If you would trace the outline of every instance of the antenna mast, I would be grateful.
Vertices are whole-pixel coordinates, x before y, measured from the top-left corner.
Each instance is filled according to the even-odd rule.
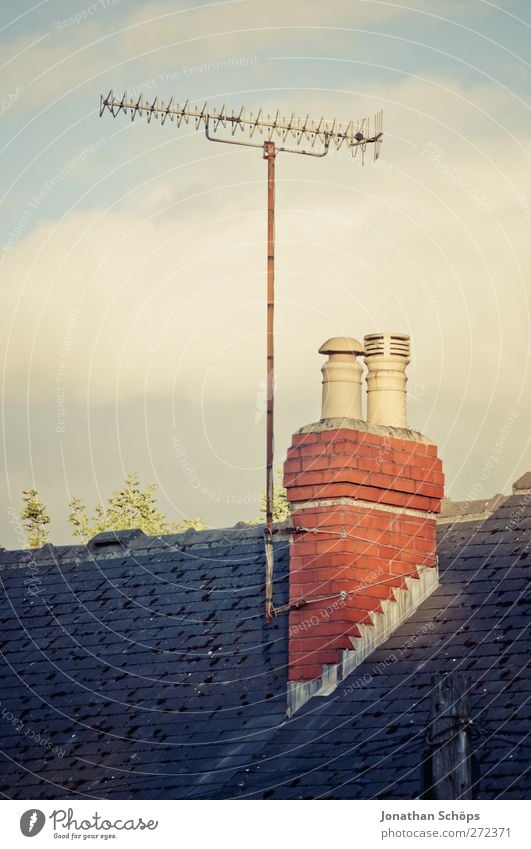
[[[272,597],[273,565],[273,546],[272,541],[273,509],[274,407],[274,328],[275,192],[275,159],[278,151],[317,157],[325,157],[332,146],[337,150],[343,148],[350,151],[354,158],[360,152],[363,163],[367,145],[372,145],[375,161],[378,157],[383,134],[381,110],[376,114],[371,128],[368,119],[345,124],[337,121],[313,120],[307,115],[303,120],[293,114],[287,119],[279,114],[263,116],[261,109],[255,116],[252,112],[247,116],[243,106],[238,113],[228,112],[225,106],[210,110],[207,104],[191,106],[188,99],[182,106],[172,98],[166,101],[157,97],[150,103],[142,95],[136,100],[127,96],[115,97],[112,89],[106,97],[100,96],[100,118],[106,109],[115,117],[122,113],[133,121],[145,114],[148,124],[154,117],[162,126],[168,119],[178,126],[192,124],[196,130],[204,128],[206,138],[210,141],[260,148],[267,163],[268,204],[267,223],[267,366],[266,483],[266,521],[264,535],[266,556],[265,615],[269,623],[274,612]],[[260,137],[262,141],[251,141]]]

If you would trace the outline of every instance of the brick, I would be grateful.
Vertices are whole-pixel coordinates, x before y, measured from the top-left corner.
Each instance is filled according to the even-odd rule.
[[[323,471],[328,469],[331,467],[332,461],[336,459],[328,454],[324,454],[320,454],[311,456],[305,459],[305,468],[309,471]]]
[[[360,459],[358,462],[359,467],[364,470],[378,474],[381,470],[381,464],[375,459],[366,458],[368,459]]]
[[[375,568],[357,567],[351,570],[352,580],[361,585],[370,585],[376,582],[388,581],[392,584],[393,579],[390,575],[389,570],[385,568],[386,562],[384,561],[378,561],[382,563],[382,567]]]
[[[350,641],[351,637],[361,637],[361,632],[357,625],[352,623],[344,623],[342,632],[343,634],[348,648],[352,648]],[[319,635],[327,636],[336,635],[337,633],[337,623],[332,621],[328,618],[318,625]]]
[[[394,462],[397,464],[407,466],[412,465],[413,461],[413,456],[411,452],[401,451],[395,451],[393,457]]]
[[[308,432],[309,433],[294,434],[292,440],[292,445],[296,446],[318,443],[320,434],[316,433]]]
[[[323,484],[344,484],[363,485],[370,483],[371,473],[363,470],[353,469],[335,469],[322,473],[324,477]]]
[[[413,539],[413,547],[421,552],[429,553],[433,553],[434,546],[432,542],[428,540],[417,538]]]
[[[333,573],[348,568],[354,570],[360,567],[367,558],[365,554],[361,553],[353,554],[339,549],[334,552],[320,552],[303,556],[297,556],[296,568],[291,568],[290,572],[294,577],[295,580],[307,583],[308,575],[314,576]],[[371,552],[374,548],[373,555],[378,556],[379,543],[375,542],[371,544]]]
[[[297,596],[293,596],[293,600],[297,600],[308,604],[320,604],[319,599],[325,596],[331,595],[330,583],[333,576],[329,573],[322,579],[316,578],[312,575],[305,573],[300,583],[301,591]],[[292,598],[292,591],[290,586],[290,598]]]
[[[387,489],[393,489],[393,485],[395,481],[391,476],[383,475],[379,471],[371,473],[369,481],[369,485],[372,487]]]
[[[288,674],[289,681],[304,680],[312,680],[321,677],[322,669],[320,665],[306,666],[297,663],[297,665],[289,665]]]
[[[312,486],[304,487],[292,487],[288,489],[287,497],[290,502],[303,501],[314,500],[314,489]]]
[[[291,603],[303,599],[305,595],[306,590],[306,586],[304,583],[297,581],[290,575],[289,598]]]
[[[381,518],[373,513],[370,514],[368,510],[366,516],[359,516],[359,523],[353,528],[357,531],[365,530],[365,532],[375,530],[379,530],[381,531],[387,529],[388,525],[383,522]]]
[[[345,522],[344,515],[344,509],[341,505],[328,508],[323,508],[302,510],[295,508],[292,513],[292,520],[295,526],[299,526],[311,529],[323,528],[332,530],[336,529],[339,533]],[[314,534],[303,532],[292,537],[295,541],[305,536],[310,537]]]
[[[340,457],[344,458],[345,464],[352,463],[357,463],[363,460],[377,462],[378,458],[378,452],[374,447],[368,446],[361,446],[355,442],[339,441],[328,446],[328,450],[331,456]],[[377,456],[374,456],[374,452],[377,452]]]
[[[328,464],[327,468],[334,469],[351,469],[356,468],[363,469],[363,462],[372,462],[368,460],[364,461],[357,458],[355,459],[346,454],[336,454],[334,455],[327,455],[328,460]]]
[[[284,463],[284,468],[283,466],[284,475],[301,471],[302,466],[301,465],[300,459],[287,459]]]
[[[301,590],[300,598],[311,600],[312,598],[319,598],[330,593],[330,582],[335,575],[335,571],[309,569],[298,574],[297,581],[293,588],[290,586],[290,594],[295,586],[300,586]]]
[[[319,632],[320,636],[319,637],[311,636],[300,641],[301,649],[304,653],[317,652],[324,650],[330,651],[336,649],[340,650],[349,647],[349,640],[343,635],[338,636],[328,635]]]
[[[393,587],[385,584],[381,584],[375,581],[372,586],[360,587],[359,592],[358,590],[351,592],[351,598],[354,599],[361,597],[368,599],[379,599],[396,600],[393,591]]]
[[[330,614],[330,620],[342,623],[340,628],[344,627],[343,623],[368,624],[372,624],[372,621],[368,611],[349,605],[345,605],[344,607],[333,610]]]
[[[304,657],[305,662],[311,664],[318,663],[322,672],[322,666],[326,664],[332,664],[337,663],[338,653],[338,649],[326,648],[319,651],[314,651],[306,653]]]
[[[400,476],[401,477],[405,476],[407,477],[411,477],[412,470],[410,466],[401,467],[397,464],[389,462],[384,462],[380,464],[380,469],[382,473],[396,477]]]
[[[355,431],[343,428],[337,428],[339,429],[323,431],[319,434],[321,441],[332,444],[339,441],[353,441],[360,442],[362,434],[358,431]]]
[[[289,626],[292,632],[296,630],[297,638],[301,638],[302,634],[315,627],[320,621],[318,615],[308,609],[305,608],[296,610],[290,611],[289,620]],[[312,622],[312,615],[316,618]]]
[[[422,494],[434,499],[442,499],[444,496],[444,487],[438,484],[428,483],[423,483],[419,488]]]
[[[284,484],[288,490],[292,487],[297,486],[305,486],[322,484],[326,480],[324,471],[311,471],[307,469],[303,471],[285,474],[284,479]]]
[[[294,554],[301,558],[321,553],[322,549],[318,540],[312,535],[305,535],[294,543]]]
[[[418,577],[418,570],[417,566],[413,563],[406,563],[403,562],[399,563],[389,563],[389,571],[398,577],[405,578],[409,578]]]
[[[303,446],[299,446],[294,455],[295,456],[302,461],[303,460],[309,457],[320,456],[324,456],[328,453],[322,445],[318,443],[314,443],[312,444],[308,443]]]
[[[409,549],[405,550],[403,546],[381,545],[379,548],[379,556],[382,558],[387,558],[390,560],[395,560],[408,558],[412,558],[413,562],[418,562],[420,555],[420,551]]]

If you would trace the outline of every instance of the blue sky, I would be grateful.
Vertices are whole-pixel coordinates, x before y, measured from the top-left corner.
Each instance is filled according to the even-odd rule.
[[[36,485],[53,515],[52,539],[67,540],[66,504],[73,493],[92,504],[107,496],[131,469],[159,484],[162,508],[171,516],[200,515],[211,525],[230,524],[257,514],[263,482],[263,413],[262,409],[264,294],[264,165],[257,151],[208,144],[200,132],[98,115],[99,95],[110,89],[201,100],[349,120],[384,110],[385,139],[379,164],[360,165],[338,154],[311,161],[286,155],[278,159],[278,294],[277,465],[281,464],[293,430],[319,417],[320,359],[316,349],[328,336],[394,329],[411,333],[410,422],[440,444],[450,496],[487,497],[529,469],[529,290],[531,191],[529,184],[531,13],[525,2],[366,1],[317,3],[244,0],[229,3],[51,2],[1,4],[0,53],[2,67],[0,257],[2,268],[3,455],[6,468],[0,544],[20,545],[10,519],[23,486]]]

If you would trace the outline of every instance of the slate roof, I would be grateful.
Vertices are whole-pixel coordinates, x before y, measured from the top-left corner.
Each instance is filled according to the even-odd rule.
[[[2,552],[0,559],[2,654],[0,792],[14,798],[135,798],[189,797],[206,791],[212,793],[261,746],[264,728],[283,721],[286,697],[287,617],[266,626],[263,614],[264,563],[262,529],[235,529],[227,531],[194,532],[157,539],[139,534],[127,537],[128,551],[117,545],[43,549],[31,564],[31,552]],[[287,601],[287,541],[276,542],[275,596]],[[61,749],[62,756],[32,738],[37,733]],[[43,591],[33,598],[27,588],[32,586]]]
[[[415,798],[421,795],[433,674],[466,670],[472,679],[473,742],[478,780],[475,794],[481,798],[528,798],[531,790],[529,736],[530,700],[528,579],[530,562],[531,499],[513,494],[486,520],[439,526],[440,588],[330,696],[313,698],[292,719],[286,719],[287,616],[281,615],[268,627],[263,616],[264,559],[261,527],[239,528],[156,539],[133,533],[121,547],[113,543],[67,548],[45,547],[31,565],[29,552],[0,552],[2,651],[1,730],[0,793],[11,798]],[[275,603],[287,602],[289,538],[280,532],[275,541]],[[26,581],[38,576],[43,593],[31,598]],[[64,752],[63,757],[46,749],[48,740]]]

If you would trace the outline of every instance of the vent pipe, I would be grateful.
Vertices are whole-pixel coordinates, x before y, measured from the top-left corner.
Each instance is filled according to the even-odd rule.
[[[410,360],[410,335],[394,333],[375,333],[364,336],[365,360],[368,370],[367,379],[367,419],[370,424],[407,428],[406,389],[407,378],[405,372],[406,367]]]
[[[361,386],[363,370],[356,357],[364,353],[364,346],[357,339],[346,337],[333,337],[321,345],[318,352],[329,357],[322,367],[323,380],[321,420],[333,418],[344,418],[361,419]]]

